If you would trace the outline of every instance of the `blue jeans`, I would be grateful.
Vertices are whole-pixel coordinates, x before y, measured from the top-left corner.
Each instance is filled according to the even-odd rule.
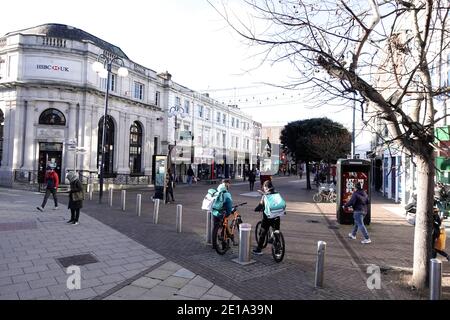
[[[365,214],[362,212],[356,212],[356,210],[353,214],[354,220],[354,226],[352,231],[352,235],[355,237],[359,227],[365,239],[369,239],[369,236],[366,228],[363,221]]]
[[[188,176],[187,181],[190,186],[192,184],[193,176]]]

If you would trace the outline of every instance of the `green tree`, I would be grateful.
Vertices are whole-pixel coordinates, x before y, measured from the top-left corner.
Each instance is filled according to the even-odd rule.
[[[329,165],[339,158],[344,157],[349,153],[351,140],[350,134],[346,128],[341,124],[333,121],[327,118],[312,118],[314,119],[301,120],[288,123],[282,131],[280,138],[282,144],[286,152],[294,158],[296,162],[303,161],[306,163],[306,173],[307,189],[311,189],[310,176],[310,163],[314,161],[325,161]]]

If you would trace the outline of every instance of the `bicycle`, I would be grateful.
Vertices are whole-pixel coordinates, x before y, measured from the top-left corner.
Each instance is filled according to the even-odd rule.
[[[266,235],[262,248],[266,248],[268,243],[272,244],[272,255],[274,260],[278,263],[282,261],[284,257],[285,253],[285,242],[284,237],[280,230],[273,230],[272,226],[270,226],[269,230]],[[262,226],[262,220],[257,223],[255,230],[256,243],[259,243],[259,239],[262,232],[261,224]]]
[[[317,193],[313,195],[313,201],[317,203],[320,202],[324,201],[329,202],[336,202],[337,196],[337,195],[333,184],[326,185],[328,184],[320,184],[319,188]]]
[[[232,206],[232,213],[228,217],[224,217],[223,221],[219,227],[216,235],[216,251],[219,255],[223,255],[229,250],[230,246],[231,235],[233,235],[236,240],[239,235],[239,225],[243,222],[240,214],[237,210],[237,208],[246,204],[247,202]],[[231,222],[231,226],[228,226],[230,217],[232,218]]]

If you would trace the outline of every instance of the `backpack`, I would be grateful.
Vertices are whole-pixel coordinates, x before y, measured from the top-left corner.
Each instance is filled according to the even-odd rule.
[[[274,193],[272,194],[264,195],[264,202],[265,208],[264,212],[268,218],[272,219],[286,214],[286,203],[279,193]]]
[[[204,210],[211,211],[213,210],[213,206],[215,201],[219,195],[219,191],[218,193],[216,189],[208,189],[207,193],[204,198],[203,200],[201,209]]]

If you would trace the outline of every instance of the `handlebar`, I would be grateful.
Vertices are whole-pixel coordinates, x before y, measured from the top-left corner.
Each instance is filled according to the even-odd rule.
[[[241,203],[234,206],[233,207],[234,210],[239,207],[244,205],[248,203],[246,202],[242,203]]]

